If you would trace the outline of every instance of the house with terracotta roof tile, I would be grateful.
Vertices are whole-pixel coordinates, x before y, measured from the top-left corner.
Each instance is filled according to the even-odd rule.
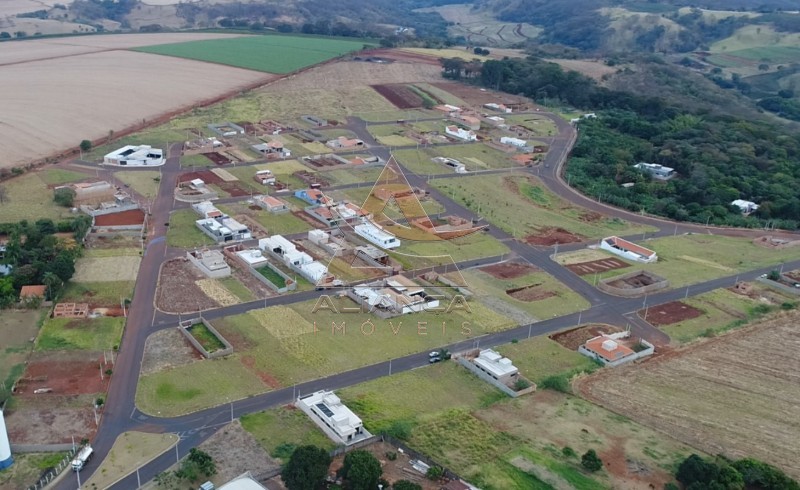
[[[601,249],[629,260],[644,263],[655,263],[658,259],[656,252],[631,242],[615,236],[611,236],[601,240],[600,245]]]
[[[654,345],[642,339],[630,340],[630,331],[625,331],[612,334],[602,334],[587,341],[577,349],[579,353],[596,360],[607,366],[613,367],[654,354]]]

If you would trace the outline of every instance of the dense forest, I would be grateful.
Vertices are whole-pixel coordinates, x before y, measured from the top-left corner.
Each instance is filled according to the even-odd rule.
[[[705,79],[694,80],[677,69],[653,64],[648,68],[654,74],[643,89],[636,85],[642,73],[636,73],[627,78],[623,70],[611,86],[627,86],[627,92],[600,86],[593,80],[577,73],[563,71],[558,65],[534,58],[485,62],[477,80],[485,86],[547,102],[565,104],[582,109],[598,111],[599,118],[580,122],[579,137],[566,170],[571,184],[587,194],[623,208],[651,213],[681,220],[724,225],[751,226],[771,226],[796,229],[800,223],[800,135],[786,126],[772,122],[729,97],[723,104],[713,97],[725,97],[702,83]],[[639,162],[658,163],[675,169],[680,176],[665,183],[654,181],[632,166]],[[762,204],[756,214],[745,217],[730,202],[740,198]],[[638,95],[637,91],[662,95],[657,97]],[[648,69],[647,63],[642,62],[639,71]],[[633,187],[622,187],[623,183],[635,183]]]

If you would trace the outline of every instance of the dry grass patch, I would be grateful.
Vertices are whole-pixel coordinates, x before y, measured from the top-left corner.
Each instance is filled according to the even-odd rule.
[[[218,282],[214,279],[202,279],[195,282],[196,285],[210,298],[218,303],[222,306],[231,306],[239,303],[239,299]]]
[[[174,446],[179,441],[176,434],[155,434],[131,431],[118,436],[108,455],[85,485],[86,488],[108,488],[120,479],[130,474],[138,468]]]
[[[100,282],[123,281],[135,281],[141,261],[140,256],[117,256],[113,257],[81,258],[77,261],[75,273],[71,279],[75,282]]]
[[[305,326],[307,322],[301,315],[291,308],[284,306],[276,306],[269,309],[252,310],[248,314],[256,320],[259,324],[265,328],[268,333],[278,339],[283,339],[291,337],[295,337],[307,333],[307,328],[297,326],[301,325]]]

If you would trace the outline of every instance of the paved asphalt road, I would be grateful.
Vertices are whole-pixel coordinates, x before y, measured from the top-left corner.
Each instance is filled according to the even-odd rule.
[[[137,410],[134,399],[146,338],[154,331],[174,327],[177,317],[160,312],[153,305],[161,262],[180,253],[167,247],[165,235],[171,211],[186,206],[173,200],[173,194],[180,172],[180,143],[170,146],[168,161],[162,169],[161,186],[152,207],[152,230],[136,283],[135,292],[100,427],[93,444],[97,455],[82,472],[81,479],[85,482],[102,462],[119,434],[129,430],[178,433],[181,438],[176,450],[168,451],[139,469],[138,476],[144,483],[174,463],[234,417],[289,403],[299,394],[324,389],[337,389],[391,374],[406,371],[427,365],[427,353],[418,353],[263,394],[179,417],[158,419]],[[739,276],[730,276],[679,289],[651,295],[647,298],[627,299],[610,296],[601,292],[567,269],[550,260],[553,249],[546,247],[533,247],[517,241],[501,230],[490,225],[488,233],[508,246],[516,257],[526,260],[549,273],[585,298],[591,305],[587,310],[444,346],[453,352],[476,347],[489,347],[532,336],[548,334],[588,321],[630,325],[634,332],[658,344],[665,344],[669,339],[664,333],[632,315],[646,304],[655,305],[733,285]],[[554,121],[559,131],[558,136],[547,139],[550,149],[542,166],[527,171],[540,177],[550,190],[565,199],[585,208],[658,228],[650,237],[692,232],[739,235],[753,234],[747,230],[709,228],[691,224],[677,223],[649,216],[643,216],[601,204],[582,195],[570,188],[561,176],[562,166],[575,140],[575,129],[556,114],[536,112]],[[269,306],[313,299],[324,293],[310,291],[206,311],[204,317],[211,319]],[[476,219],[481,218],[429,186],[425,177],[413,174],[404,169],[410,185],[428,189],[434,199],[442,204],[446,213]],[[377,143],[368,132],[365,121],[351,117],[346,127],[367,143],[372,153],[388,160],[391,150]],[[137,476],[135,472],[111,487],[117,489],[137,488]],[[496,262],[504,257],[494,257],[458,264],[462,269]],[[55,487],[59,489],[76,489],[76,479],[69,474]],[[769,271],[772,267],[741,274],[741,278],[752,278]],[[563,251],[584,247],[584,243],[560,247]],[[786,264],[787,268],[800,267],[798,261]],[[435,177],[458,177],[457,173]],[[337,188],[358,187],[354,184]]]

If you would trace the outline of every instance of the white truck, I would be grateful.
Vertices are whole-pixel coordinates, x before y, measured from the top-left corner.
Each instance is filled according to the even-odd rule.
[[[81,449],[71,463],[72,470],[77,472],[82,470],[85,465],[91,458],[93,454],[93,448],[89,445],[87,445]]]

